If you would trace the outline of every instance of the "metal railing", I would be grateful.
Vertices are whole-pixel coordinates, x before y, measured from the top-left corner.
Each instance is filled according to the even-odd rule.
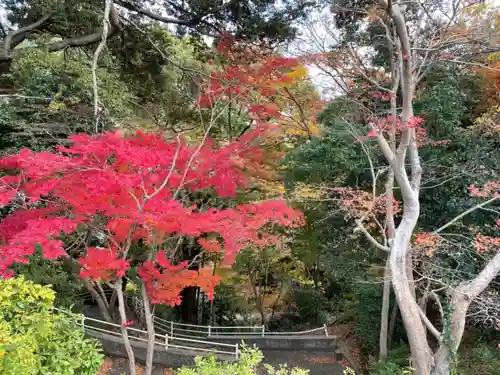
[[[180,337],[175,335],[155,333],[154,344],[162,346],[167,350],[173,348],[184,350],[188,350],[196,352],[219,354],[234,356],[237,360],[239,357],[239,343],[231,344],[207,340],[200,338]],[[121,330],[122,326],[118,324],[84,316],[81,321],[76,322],[85,330],[90,331],[101,332],[122,338]],[[130,340],[148,342],[148,335],[147,331],[127,326],[126,329]],[[54,308],[54,311],[61,313],[66,313],[68,312],[60,309]]]
[[[235,336],[239,337],[258,336],[262,337],[283,336],[298,336],[305,335],[317,332],[321,332],[326,336],[328,336],[328,332],[326,324],[318,328],[302,331],[280,332],[267,331],[264,325],[258,326],[212,326],[188,324],[165,320],[156,316],[155,315],[154,320],[155,328],[171,336],[193,338],[220,336]]]

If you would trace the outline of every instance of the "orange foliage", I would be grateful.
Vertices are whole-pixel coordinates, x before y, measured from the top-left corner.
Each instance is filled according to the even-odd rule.
[[[440,236],[431,232],[429,233],[422,233],[416,234],[415,242],[414,244],[416,249],[422,250],[426,252],[427,256],[432,257],[439,246],[441,244],[442,240]]]

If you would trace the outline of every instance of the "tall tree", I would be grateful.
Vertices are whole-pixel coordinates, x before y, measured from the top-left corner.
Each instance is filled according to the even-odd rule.
[[[330,32],[336,42],[334,49],[322,54],[313,55],[313,62],[334,81],[337,89],[346,93],[346,99],[358,105],[362,114],[361,119],[369,129],[367,139],[354,132],[354,138],[360,142],[372,138],[377,142],[379,151],[387,163],[386,191],[379,195],[378,176],[373,157],[367,148],[363,150],[370,159],[373,181],[373,197],[370,212],[357,220],[357,231],[363,233],[374,246],[389,253],[385,280],[391,280],[407,333],[416,374],[449,374],[451,370],[451,359],[456,351],[462,336],[469,302],[465,302],[477,297],[498,273],[497,255],[492,257],[473,280],[462,280],[460,285],[450,285],[449,296],[459,313],[452,314],[450,325],[441,333],[432,325],[419,305],[413,281],[412,238],[420,213],[420,191],[422,184],[422,166],[419,148],[428,143],[422,117],[415,117],[414,102],[431,68],[441,62],[469,65],[475,63],[471,57],[494,48],[498,28],[496,12],[481,5],[475,6],[463,5],[459,2],[446,3],[429,1],[419,4],[407,4],[398,1],[380,2],[335,2],[331,9],[337,16],[337,25],[348,29],[343,33]],[[374,229],[363,224],[382,198],[386,203],[385,221],[376,232],[380,242],[372,235]],[[473,190],[477,194],[491,198],[470,208],[450,221],[454,223],[469,213],[497,200],[496,181],[485,184],[485,190]],[[378,37],[385,41],[377,44],[374,49],[363,48],[363,39],[354,31],[364,29],[367,24],[381,26]],[[396,216],[392,196],[396,186],[403,203],[401,217]],[[374,99],[385,101],[388,105],[375,107],[365,94],[352,88],[375,90],[368,94]],[[437,338],[441,348],[433,353],[428,343],[427,330]],[[376,56],[386,56],[381,67],[374,63]],[[382,327],[387,327],[387,309],[383,308]],[[443,338],[447,333],[453,337],[453,345],[449,345]],[[381,354],[387,351],[382,347],[388,338],[381,334]],[[347,122],[360,120],[358,115],[344,117]],[[489,249],[495,250],[495,241],[488,238]],[[458,300],[452,290],[458,290],[463,299]],[[440,232],[452,224],[446,224],[434,231]],[[356,200],[350,199],[346,202],[352,205]],[[388,299],[384,297],[384,307]],[[385,291],[389,290],[387,281]],[[444,11],[451,11],[451,16]]]

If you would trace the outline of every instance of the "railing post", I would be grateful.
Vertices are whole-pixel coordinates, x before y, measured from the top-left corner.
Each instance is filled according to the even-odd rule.
[[[237,342],[235,348],[236,359],[238,360],[239,358],[239,345]]]
[[[328,332],[326,324],[324,324],[324,328],[325,334],[328,338]]]
[[[211,336],[211,325],[209,325],[208,328],[208,336]]]
[[[171,330],[170,328],[171,334],[170,332],[171,336],[173,336],[174,324],[172,320],[171,322],[171,328],[170,326]]]
[[[167,352],[168,350],[168,343],[169,345],[168,340],[169,335],[167,333],[165,336],[165,348]]]
[[[266,326],[262,325],[262,337],[264,337],[265,333],[265,327]]]

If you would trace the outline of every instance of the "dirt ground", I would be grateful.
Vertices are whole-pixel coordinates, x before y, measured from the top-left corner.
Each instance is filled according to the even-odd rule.
[[[121,358],[116,358],[106,357],[104,362],[98,374],[96,375],[129,375],[128,360]],[[153,375],[174,375],[174,372],[172,370],[161,367],[155,367],[153,371]],[[143,375],[144,373],[143,367],[139,365],[136,365],[136,375]]]

